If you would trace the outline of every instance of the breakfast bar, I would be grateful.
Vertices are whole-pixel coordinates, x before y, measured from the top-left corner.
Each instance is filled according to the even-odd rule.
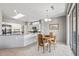
[[[36,39],[37,33],[28,33],[30,34],[18,35],[0,35],[0,49],[5,48],[10,48],[23,47],[35,42],[36,42]]]

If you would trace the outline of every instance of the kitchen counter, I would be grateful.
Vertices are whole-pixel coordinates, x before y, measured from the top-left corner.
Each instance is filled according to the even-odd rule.
[[[18,35],[0,35],[0,48],[9,48],[22,47],[26,46],[37,41],[37,33],[29,33],[31,34]]]

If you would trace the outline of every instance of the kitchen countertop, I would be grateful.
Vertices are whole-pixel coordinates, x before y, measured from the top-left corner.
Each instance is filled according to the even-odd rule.
[[[38,34],[36,33],[30,33],[26,34],[13,34],[1,35],[0,36],[9,36],[20,35],[25,35],[34,34]]]

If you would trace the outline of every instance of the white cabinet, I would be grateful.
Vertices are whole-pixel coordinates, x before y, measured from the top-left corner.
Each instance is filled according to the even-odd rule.
[[[23,47],[24,45],[24,40],[22,39],[24,39],[23,36],[24,35],[11,35],[13,36],[8,35],[6,36],[0,36],[0,48],[10,48],[19,47]]]
[[[25,34],[24,39],[24,46],[31,44],[35,42],[36,42],[37,38],[36,40],[37,34],[30,34],[26,36]]]
[[[26,46],[35,42],[36,42],[37,38],[36,40],[37,34],[28,34],[26,35],[5,35],[7,36],[3,35],[5,36],[0,36],[0,49],[3,48],[9,48],[22,47]]]

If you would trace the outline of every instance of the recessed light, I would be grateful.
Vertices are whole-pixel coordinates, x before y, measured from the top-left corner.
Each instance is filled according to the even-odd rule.
[[[17,15],[17,11],[15,10],[14,11]]]
[[[54,10],[54,8],[55,7],[51,6],[51,9]]]
[[[43,20],[45,20],[45,22],[51,21],[52,20],[47,18]]]
[[[47,18],[43,20],[45,20],[46,23],[48,20]]]
[[[51,19],[48,19],[48,21],[51,21]]]
[[[14,12],[17,12],[15,9]]]

